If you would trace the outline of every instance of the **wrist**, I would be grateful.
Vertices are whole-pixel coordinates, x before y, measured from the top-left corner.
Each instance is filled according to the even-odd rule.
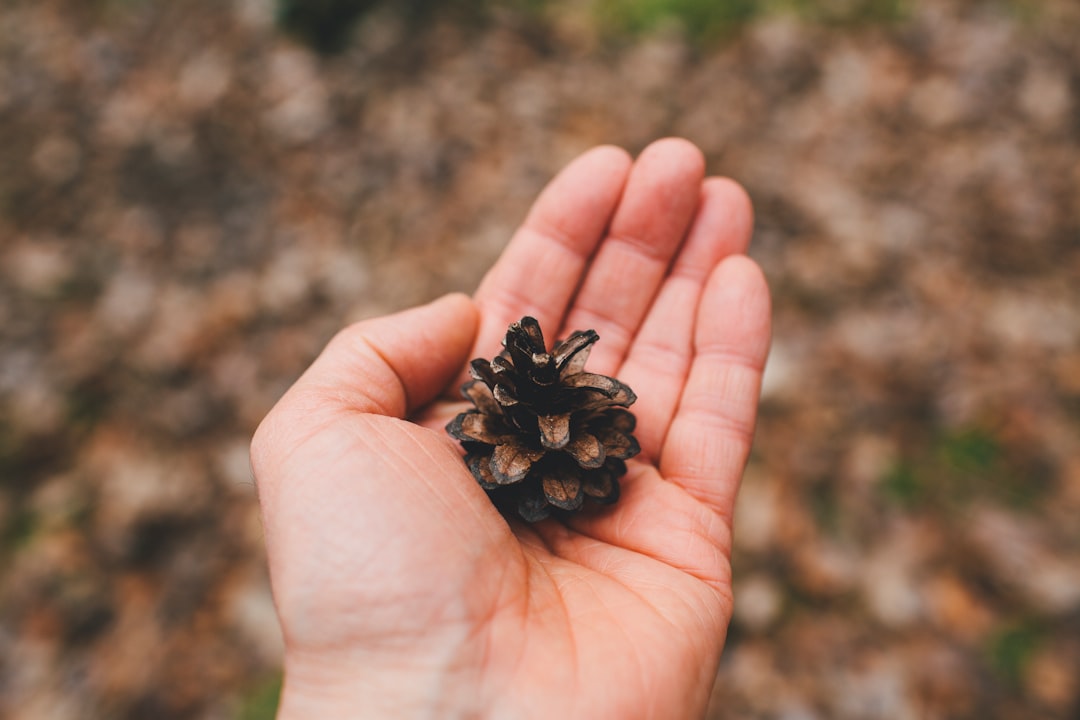
[[[316,718],[331,720],[350,718],[393,718],[412,719],[474,717],[479,715],[477,678],[466,678],[467,671],[459,664],[431,658],[422,661],[414,657],[393,657],[383,653],[376,659],[358,661],[354,658],[306,657],[293,653],[286,656],[284,682],[277,718],[281,720]]]

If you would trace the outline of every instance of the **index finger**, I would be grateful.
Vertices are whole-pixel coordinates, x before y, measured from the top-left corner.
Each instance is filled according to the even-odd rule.
[[[584,153],[562,170],[543,191],[500,258],[484,278],[474,296],[483,316],[472,357],[490,356],[496,352],[509,324],[525,315],[535,317],[543,328],[558,329],[584,272],[618,205],[632,162],[625,150],[611,146],[601,146]]]

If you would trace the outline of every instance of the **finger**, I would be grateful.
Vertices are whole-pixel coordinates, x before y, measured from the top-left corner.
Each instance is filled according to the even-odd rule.
[[[684,245],[680,251],[618,373],[619,378],[635,389],[639,399],[633,410],[640,420],[636,434],[642,448],[642,459],[656,458],[674,414],[691,364],[695,315],[709,274],[723,258],[746,251],[751,236],[753,216],[750,200],[745,191],[732,180],[709,177],[702,185],[699,208]]]
[[[478,320],[476,308],[471,299],[464,294],[451,294],[425,305],[391,315],[357,323],[341,331],[288,393],[294,399],[302,397],[305,403],[403,418],[411,411],[430,402],[450,381],[465,362],[475,337]]]
[[[595,346],[590,359],[590,370],[610,374],[618,367],[639,327],[692,220],[699,199],[705,161],[700,151],[685,139],[668,138],[656,142],[645,149],[632,168],[625,192],[613,219],[608,236],[597,251],[564,325],[564,334],[575,329],[595,329],[603,340]]]
[[[488,357],[497,352],[508,325],[526,315],[534,316],[544,329],[552,328],[552,339],[580,282],[581,277],[617,206],[631,166],[631,160],[624,150],[608,145],[590,150],[576,159],[557,175],[541,194],[500,258],[484,278],[475,294],[476,303],[482,310],[482,321],[472,355]]]
[[[770,340],[770,304],[768,290],[760,269],[745,256],[733,256],[722,262],[709,277],[698,312],[694,341],[694,356],[682,397],[661,451],[660,468],[665,478],[676,483],[725,518],[730,516],[751,443],[763,369]]]

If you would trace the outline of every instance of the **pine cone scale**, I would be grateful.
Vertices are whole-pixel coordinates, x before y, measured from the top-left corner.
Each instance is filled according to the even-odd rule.
[[[514,438],[495,447],[491,459],[490,466],[497,483],[501,485],[513,484],[521,481],[532,468],[533,464],[543,456],[543,451],[534,449],[524,445]]]
[[[636,439],[631,435],[610,428],[602,431],[598,436],[608,457],[624,460],[637,455],[640,451],[640,447]]]
[[[500,412],[498,406],[497,400],[491,389],[483,382],[478,380],[474,380],[463,385],[462,391],[466,398],[473,402],[477,409],[484,414],[494,415]]]
[[[466,457],[466,463],[474,477],[484,490],[493,490],[500,486],[491,469],[491,457],[486,454],[468,454]]]
[[[598,391],[612,398],[620,391],[625,392],[629,388],[613,378],[593,373],[581,372],[564,378],[564,386],[570,388],[586,388]]]
[[[447,426],[447,432],[456,439],[463,441],[473,441],[491,445],[498,445],[514,436],[500,416],[473,411],[469,411],[461,414]]]
[[[587,433],[582,433],[566,446],[566,452],[583,468],[593,469],[601,467],[606,459],[605,449],[597,437]]]
[[[612,428],[619,431],[627,434],[632,433],[636,426],[636,419],[634,415],[628,411],[616,408],[612,408],[605,414],[610,422]]]
[[[571,438],[570,427],[570,412],[565,414],[538,417],[538,423],[541,434],[541,443],[545,448],[557,450],[566,447]]]
[[[553,351],[557,368],[563,378],[581,372],[589,355],[591,347],[599,338],[595,331],[576,331]]]
[[[504,407],[509,407],[518,404],[518,400],[513,394],[511,390],[504,385],[500,384],[494,385],[493,396],[498,403],[498,404]]]
[[[550,516],[550,505],[541,487],[522,488],[517,499],[517,513],[528,522],[537,522]]]
[[[584,497],[582,479],[568,471],[554,471],[543,477],[542,485],[545,497],[550,504],[564,510],[575,510],[581,507]]]
[[[602,470],[593,474],[590,478],[588,482],[583,485],[583,493],[594,500],[600,502],[614,502],[613,493],[617,496],[617,485],[614,480],[611,472],[606,470]]]

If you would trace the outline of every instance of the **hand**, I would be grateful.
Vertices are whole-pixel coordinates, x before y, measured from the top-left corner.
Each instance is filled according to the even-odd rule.
[[[279,717],[671,718],[701,716],[707,704],[732,608],[730,563],[732,509],[751,441],[761,374],[769,342],[769,299],[763,276],[744,253],[753,224],[748,197],[734,182],[703,176],[703,156],[686,141],[668,139],[650,145],[635,162],[615,147],[598,147],[575,160],[547,187],[472,300],[458,294],[394,315],[357,324],[342,331],[261,424],[251,445],[274,594],[284,633],[286,678]],[[619,377],[635,390],[641,454],[630,463],[618,504],[589,509],[564,523],[551,519],[531,526],[497,513],[442,427],[463,407],[457,392],[468,359],[495,355],[508,324],[524,315],[537,317],[549,341],[580,328],[599,331],[587,369]]]

